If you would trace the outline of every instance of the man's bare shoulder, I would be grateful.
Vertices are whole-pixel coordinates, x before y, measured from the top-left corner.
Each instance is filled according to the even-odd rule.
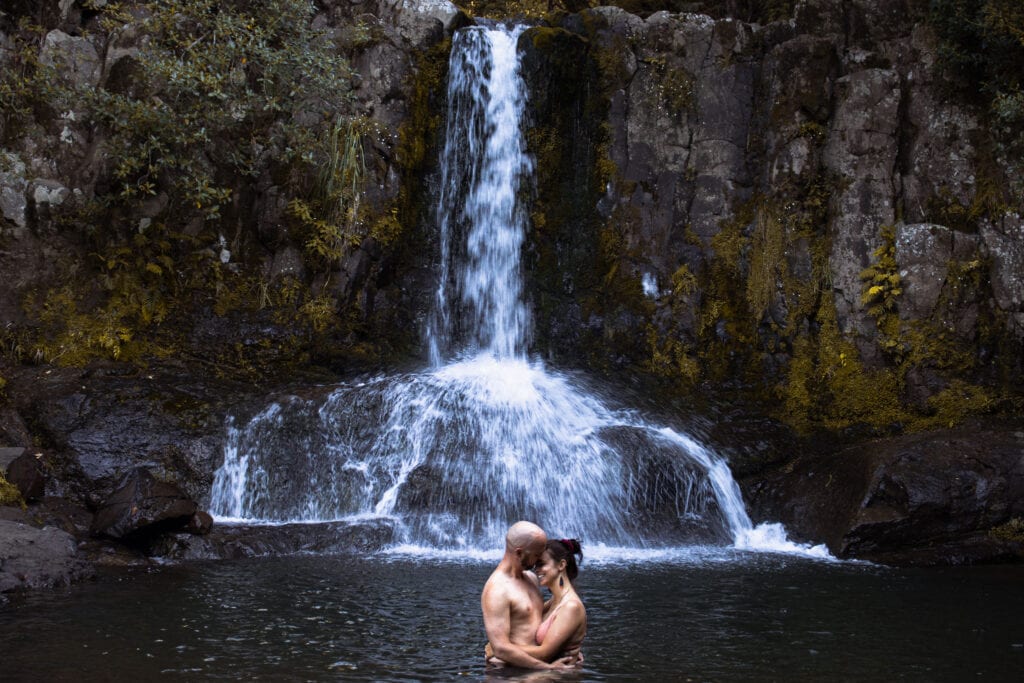
[[[538,580],[532,572],[526,571],[518,578],[499,568],[492,572],[483,587],[482,595],[484,599],[499,600],[518,602],[531,597],[534,592],[539,593]]]
[[[509,591],[513,578],[499,569],[495,569],[488,578],[483,587],[483,595],[495,597],[505,594]]]

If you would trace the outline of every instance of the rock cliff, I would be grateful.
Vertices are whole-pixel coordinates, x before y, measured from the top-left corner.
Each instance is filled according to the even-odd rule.
[[[1019,421],[1024,351],[1024,225],[1019,162],[981,108],[949,93],[939,39],[920,0],[801,0],[756,23],[729,16],[729,3],[674,3],[681,12],[630,12],[613,7],[549,13],[521,36],[524,74],[530,88],[527,140],[537,161],[527,253],[527,289],[536,317],[535,351],[570,366],[640,378],[671,398],[725,391],[746,401],[742,416],[714,430],[764,512],[797,519],[819,493],[772,478],[805,473],[780,452],[811,449],[790,430],[856,439],[949,427],[967,415],[995,412]],[[338,68],[328,80],[288,81],[300,53],[278,39],[223,53],[174,43],[164,18],[138,3],[46,2],[16,2],[0,18],[0,405],[0,446],[41,447],[50,493],[96,508],[125,474],[143,466],[203,504],[221,450],[224,414],[316,365],[335,373],[423,359],[420,335],[436,276],[433,193],[450,32],[473,20],[447,1],[325,0],[300,19],[311,57]],[[886,540],[870,540],[855,505],[828,532],[835,549],[897,560]],[[1020,508],[996,500],[997,515],[975,513],[988,503],[971,498],[969,523],[948,537],[977,539],[1018,519]],[[270,28],[200,1],[186,4],[222,18],[221,29],[252,37]],[[903,501],[882,531],[913,547],[917,507]],[[997,497],[1019,489],[1014,436],[998,441],[1011,486],[985,488]],[[743,421],[761,436],[754,456],[734,444],[750,436],[729,433]],[[863,467],[902,467],[915,479],[915,457],[893,465],[857,456]],[[850,496],[874,479],[851,468]],[[78,520],[63,527],[80,536],[90,523]]]
[[[779,404],[778,415],[797,427],[836,429],[861,423],[876,429],[941,426],[973,411],[1020,399],[1022,323],[1021,189],[1016,181],[1018,162],[988,129],[978,108],[950,95],[946,74],[937,62],[940,41],[929,26],[923,2],[797,2],[791,19],[758,25],[694,14],[654,13],[642,19],[617,8],[599,8],[564,17],[557,28],[535,28],[523,38],[534,108],[533,152],[540,158],[534,262],[540,343],[566,359],[587,358],[590,365],[639,368],[678,383],[758,386]],[[552,97],[577,98],[551,113],[545,104]]]

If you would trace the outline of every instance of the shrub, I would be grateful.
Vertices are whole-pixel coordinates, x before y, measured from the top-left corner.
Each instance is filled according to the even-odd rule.
[[[963,96],[985,108],[999,127],[1004,140],[1020,148],[1024,146],[1024,71],[1021,67],[1024,62],[1024,4],[1017,0],[931,0],[929,18],[940,39],[939,59]]]
[[[130,200],[167,188],[178,206],[214,219],[231,196],[233,179],[257,176],[272,163],[312,162],[317,154],[306,128],[324,128],[349,107],[349,65],[335,53],[327,35],[310,28],[315,5],[305,0],[155,0],[143,4],[144,11],[129,15],[121,5],[106,5],[102,20],[114,45],[130,30],[146,35],[130,88],[92,90],[82,93],[87,116],[104,132],[116,187],[111,199]]]

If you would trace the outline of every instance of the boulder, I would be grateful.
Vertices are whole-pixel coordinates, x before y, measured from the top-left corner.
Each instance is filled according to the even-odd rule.
[[[27,225],[27,208],[28,204],[26,194],[28,183],[25,176],[26,170],[25,163],[17,156],[5,152],[0,155],[0,220],[0,235],[5,221],[10,223],[10,234],[16,238],[23,236]]]
[[[102,62],[94,45],[86,37],[72,36],[58,29],[50,32],[45,36],[39,59],[42,64],[55,68],[61,77],[73,85],[81,87],[93,87],[99,83]]]
[[[146,468],[137,468],[128,474],[117,489],[98,509],[91,528],[92,534],[131,542],[148,540],[165,532],[185,527],[196,512],[198,505],[175,485],[156,480]]]
[[[209,534],[213,526],[214,521],[212,516],[208,512],[199,510],[191,517],[186,527],[187,532],[194,535],[204,535]]]
[[[396,27],[401,35],[413,45],[419,46],[433,44],[440,40],[446,30],[451,30],[461,12],[455,5],[447,0],[384,0],[381,4],[381,8],[391,13]]]
[[[88,577],[92,572],[91,568],[79,557],[75,540],[70,534],[55,528],[47,527],[40,529],[18,522],[0,519],[0,594],[20,589],[43,588],[65,585],[75,580]]]
[[[44,493],[46,479],[37,457],[29,452],[24,448],[0,448],[0,472],[8,482],[16,487],[25,501],[29,502],[41,499]]]
[[[781,520],[794,536],[817,542],[824,541],[833,553],[842,558],[855,558],[896,565],[932,565],[1024,560],[1024,535],[1015,531],[1024,519],[1024,424],[977,424],[966,427],[861,443],[839,451],[800,458],[748,488],[747,497],[756,518]]]
[[[15,380],[20,412],[33,425],[38,437],[55,451],[52,476],[55,481],[51,493],[82,501],[93,495],[99,503],[114,491],[126,474],[139,467],[146,468],[159,479],[175,483],[192,499],[201,499],[208,491],[221,455],[221,427],[227,406],[239,407],[249,387],[183,372],[178,368],[152,369],[144,376],[136,368],[105,363],[92,366],[85,371],[70,369],[27,371]]]

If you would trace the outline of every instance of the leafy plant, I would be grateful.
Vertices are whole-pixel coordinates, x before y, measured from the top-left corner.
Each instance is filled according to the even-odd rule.
[[[292,199],[288,206],[289,215],[295,220],[308,255],[315,261],[329,263],[337,260],[349,246],[358,244],[365,231],[359,223],[363,180],[366,171],[363,150],[363,127],[368,125],[364,121],[339,118],[327,132],[317,148],[323,150],[311,165],[315,173],[315,180],[310,189],[303,197]]]
[[[895,254],[895,227],[884,225],[881,229],[882,243],[873,253],[874,263],[859,274],[864,284],[861,303],[867,307],[868,313],[876,318],[895,311],[897,299],[902,292]]]
[[[1024,70],[1020,69],[1024,61],[1024,4],[1017,0],[931,0],[929,18],[940,39],[940,59],[947,72],[953,76],[963,96],[985,108],[999,127],[1002,138],[1017,149],[1024,148]]]
[[[116,191],[110,199],[126,201],[167,189],[175,203],[207,218],[216,218],[232,196],[233,179],[258,176],[273,162],[311,161],[317,154],[305,129],[331,121],[349,105],[349,65],[334,52],[327,35],[310,27],[316,5],[305,0],[152,0],[136,15],[128,15],[121,4],[106,5],[101,11],[111,45],[118,46],[130,30],[145,35],[130,87],[107,87],[83,92],[86,114],[105,134],[105,149],[111,160]]]

